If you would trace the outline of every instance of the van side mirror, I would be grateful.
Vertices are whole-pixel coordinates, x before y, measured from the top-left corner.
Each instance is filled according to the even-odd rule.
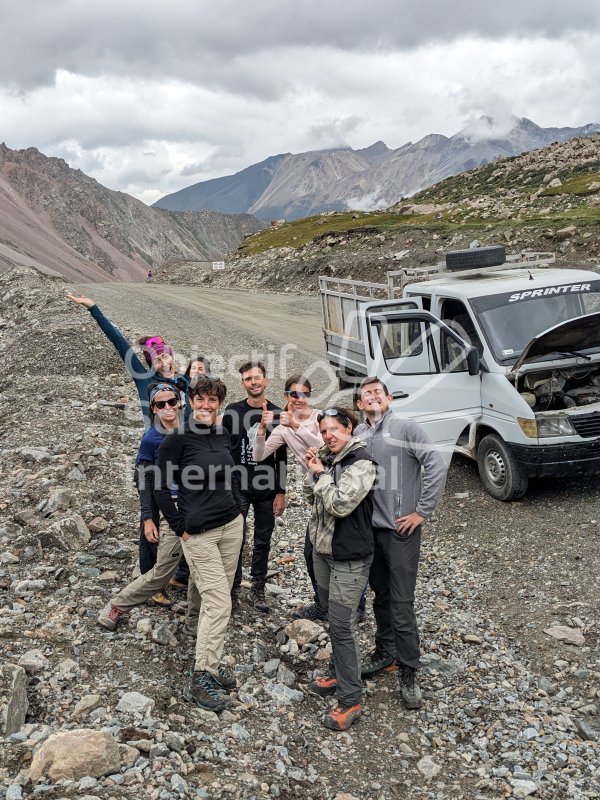
[[[467,352],[466,359],[467,359],[468,373],[472,376],[479,375],[480,369],[480,362],[479,353],[476,347],[470,347]]]

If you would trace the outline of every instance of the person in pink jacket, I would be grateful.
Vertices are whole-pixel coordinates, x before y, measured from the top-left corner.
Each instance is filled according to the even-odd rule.
[[[253,447],[253,457],[256,462],[262,461],[283,445],[287,445],[296,457],[302,471],[306,473],[305,458],[308,448],[320,448],[323,444],[318,421],[319,410],[310,407],[310,398],[312,389],[310,381],[304,376],[297,374],[286,379],[284,391],[287,401],[285,408],[280,414],[280,424],[273,429],[268,438],[266,436],[267,427],[273,423],[273,412],[267,410],[265,403],[260,425],[257,430]],[[319,603],[318,589],[313,567],[312,545],[307,534],[305,538],[304,554],[307,570],[313,587],[314,601],[298,609],[293,613],[293,618],[313,619],[327,619],[326,613]]]

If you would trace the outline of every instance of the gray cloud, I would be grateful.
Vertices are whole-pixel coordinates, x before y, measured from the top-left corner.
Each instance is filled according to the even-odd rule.
[[[380,139],[393,149],[433,132],[450,136],[463,128],[466,135],[481,138],[508,127],[512,114],[529,117],[544,127],[600,122],[600,2],[575,0],[567,6],[540,0],[508,0],[500,5],[473,0],[404,2],[374,0],[366,7],[355,0],[303,0],[302,4],[222,0],[219,5],[201,0],[118,0],[94,4],[88,0],[20,0],[9,0],[3,10],[3,30],[10,31],[0,52],[0,115],[3,137],[11,148],[35,146],[48,155],[61,156],[108,187],[128,192],[148,202],[194,182],[232,173],[275,154],[344,146],[363,148]],[[494,117],[492,129],[478,122],[481,114]],[[376,203],[378,198],[366,197],[365,205]]]
[[[269,0],[220,0],[219,4],[203,0],[173,0],[166,7],[163,0],[107,0],[96,4],[83,0],[10,0],[3,12],[3,30],[10,31],[0,52],[0,73],[7,84],[26,89],[52,83],[57,68],[85,75],[128,74],[147,78],[176,79],[248,93],[261,97],[275,97],[286,85],[286,69],[273,74],[253,74],[246,59],[266,51],[276,51],[283,55],[288,47],[310,48],[329,47],[345,51],[410,49],[429,42],[448,42],[471,34],[493,39],[505,36],[560,37],[570,32],[596,30],[600,22],[600,4],[595,0],[572,0],[567,4],[551,4],[546,0],[506,0],[501,3],[484,3],[479,0],[456,0],[450,4],[435,0],[412,0],[400,4],[392,0],[372,0],[367,6],[357,0],[307,0],[274,4]]]

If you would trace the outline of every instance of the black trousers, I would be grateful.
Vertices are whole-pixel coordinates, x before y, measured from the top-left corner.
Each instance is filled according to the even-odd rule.
[[[275,524],[273,509],[274,493],[266,498],[258,498],[251,493],[237,491],[236,497],[242,514],[244,518],[243,535],[243,542],[233,584],[234,590],[241,585],[243,555],[247,532],[247,516],[251,506],[254,511],[254,537],[251,566],[251,576],[253,583],[264,584],[268,570],[268,564],[271,540]]]
[[[414,608],[415,591],[420,553],[421,529],[419,526],[411,536],[398,535],[394,530],[378,528],[373,528],[375,551],[369,577],[369,584],[374,593],[373,607],[376,623],[376,644],[391,655],[395,655],[398,664],[412,667],[416,669],[422,666],[420,660],[420,640]]]

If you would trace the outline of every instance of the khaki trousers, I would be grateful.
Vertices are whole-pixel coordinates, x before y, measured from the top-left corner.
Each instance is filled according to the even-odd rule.
[[[136,578],[111,599],[111,605],[124,611],[128,611],[133,608],[144,603],[155,594],[163,590],[176,571],[182,552],[182,540],[171,530],[160,531],[156,564],[152,569]],[[191,592],[188,584],[188,606],[186,620],[198,618],[200,598],[197,591]]]
[[[190,570],[190,584],[194,587],[188,589],[188,598],[197,607],[197,597],[201,598],[196,645],[195,671],[208,671],[216,675],[223,652],[226,630],[231,614],[231,591],[242,544],[243,528],[243,518],[240,513],[235,519],[223,526],[190,536],[186,541],[182,540],[183,551]]]

